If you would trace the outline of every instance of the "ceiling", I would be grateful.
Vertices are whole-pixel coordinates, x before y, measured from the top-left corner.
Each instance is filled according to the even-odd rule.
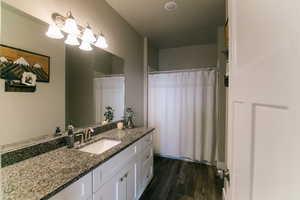
[[[225,4],[224,0],[176,0],[178,6],[176,10],[168,11],[164,9],[164,4],[170,0],[106,0],[130,25],[143,36],[147,36],[154,45],[159,48],[168,48],[191,45],[202,44],[216,43],[217,37],[217,27],[224,24],[225,16]]]

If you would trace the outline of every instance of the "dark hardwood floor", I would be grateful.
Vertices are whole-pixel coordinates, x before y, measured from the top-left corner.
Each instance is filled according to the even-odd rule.
[[[221,200],[221,188],[215,176],[214,169],[211,167],[206,165],[188,162],[159,157],[154,157],[154,176],[152,181],[149,185],[140,199],[141,200]]]

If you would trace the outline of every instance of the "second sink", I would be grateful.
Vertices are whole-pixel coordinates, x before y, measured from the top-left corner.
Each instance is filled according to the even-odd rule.
[[[85,152],[96,154],[100,154],[119,144],[122,142],[118,140],[106,139],[102,139],[98,141],[91,144],[80,149],[78,150]]]

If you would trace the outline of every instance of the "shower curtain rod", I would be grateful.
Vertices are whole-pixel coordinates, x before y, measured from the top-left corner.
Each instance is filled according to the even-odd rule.
[[[218,72],[218,69],[214,66],[207,66],[205,67],[193,68],[189,69],[179,70],[174,70],[160,71],[156,71],[148,72],[148,74],[159,74],[170,73],[185,72],[203,71],[209,71],[216,70],[214,71]]]

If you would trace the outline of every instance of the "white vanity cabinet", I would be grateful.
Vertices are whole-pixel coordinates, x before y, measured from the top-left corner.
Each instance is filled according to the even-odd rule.
[[[141,140],[140,139],[141,150],[138,156],[137,166],[138,176],[138,183],[137,187],[138,193],[138,198],[140,197],[153,177],[153,134],[149,134],[146,136]]]
[[[94,177],[93,175],[94,184],[93,188],[94,194],[93,193],[94,200],[132,200],[137,199],[137,189],[136,189],[138,177],[137,168],[137,161],[134,155],[129,162],[127,161],[118,172],[114,174],[104,181],[97,181],[97,179],[101,177],[97,174],[103,174],[102,178],[103,177],[107,176],[105,172],[101,166],[94,171]],[[96,185],[101,182],[103,184]],[[118,165],[118,162],[113,164]]]
[[[101,188],[93,194],[93,200],[133,200],[137,199],[137,193],[136,188],[137,182],[136,164],[130,163],[116,175],[110,178],[110,180],[104,184],[103,184]]]
[[[51,198],[49,199],[54,200],[92,200],[92,193],[93,195],[92,186],[92,173],[89,173],[78,180]]]
[[[150,133],[114,156],[95,169],[87,175],[57,194],[57,195],[51,198],[51,200],[138,200],[152,178],[153,174],[153,138],[152,133]]]

